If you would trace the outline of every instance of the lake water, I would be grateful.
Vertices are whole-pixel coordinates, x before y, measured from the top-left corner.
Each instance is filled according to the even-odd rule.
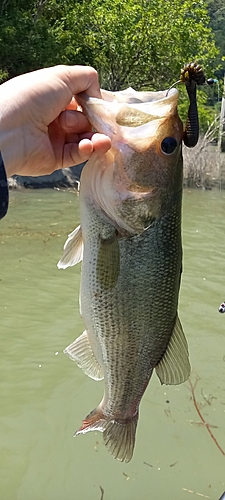
[[[225,298],[225,193],[217,191],[184,191],[183,217],[184,266],[180,298],[179,313],[189,344],[192,368],[191,383],[197,382],[194,401],[189,381],[178,387],[161,386],[158,379],[154,374],[142,401],[134,457],[128,465],[112,459],[103,445],[101,433],[91,433],[73,438],[73,433],[80,427],[82,419],[101,401],[104,383],[91,380],[61,351],[82,333],[84,327],[79,314],[78,300],[80,273],[80,265],[64,271],[57,269],[56,264],[60,257],[67,234],[75,228],[79,220],[79,207],[76,193],[51,190],[11,192],[9,213],[0,225],[0,328],[1,336],[0,359],[0,500],[172,500],[219,499],[225,489],[225,315],[218,314],[218,307]],[[200,409],[202,420],[195,407]]]

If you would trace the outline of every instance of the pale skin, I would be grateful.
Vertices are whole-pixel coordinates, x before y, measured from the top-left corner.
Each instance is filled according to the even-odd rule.
[[[34,176],[50,174],[55,170],[72,166],[88,160],[94,152],[101,155],[107,152],[111,145],[109,137],[97,133],[93,134],[91,126],[84,114],[77,109],[76,94],[85,92],[92,97],[101,98],[97,72],[92,67],[78,66],[65,66],[61,65],[36,71],[16,77],[0,85],[0,149],[8,178],[14,174]]]

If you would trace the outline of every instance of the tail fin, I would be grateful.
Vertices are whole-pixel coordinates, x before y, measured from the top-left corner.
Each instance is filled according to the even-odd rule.
[[[74,435],[75,436],[86,433],[86,432],[99,430],[99,431],[103,432],[103,440],[106,447],[110,454],[116,459],[122,462],[123,461],[128,462],[132,459],[135,442],[135,437],[138,418],[138,413],[133,418],[121,420],[108,419],[103,413],[102,410],[98,407],[89,414],[82,423],[82,425]]]
[[[103,433],[103,440],[106,447],[109,452],[113,457],[122,462],[122,461],[129,462],[133,456],[133,452],[135,443],[136,427],[137,427],[138,415],[134,415],[136,416],[131,419],[122,421],[118,422],[119,421],[113,420],[109,421]]]

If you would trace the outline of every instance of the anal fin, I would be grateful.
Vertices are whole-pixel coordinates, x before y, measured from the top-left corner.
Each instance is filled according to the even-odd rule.
[[[176,318],[175,324],[172,335],[163,358],[160,361],[155,368],[157,374],[162,384],[173,385],[181,384],[183,382],[187,380],[190,375],[191,369],[189,359],[188,350],[188,346],[178,315]]]
[[[81,227],[80,224],[73,232],[69,234],[64,246],[64,252],[60,260],[56,266],[60,269],[65,269],[68,267],[73,266],[82,261],[83,257],[83,243]]]
[[[71,359],[77,363],[78,367],[82,368],[85,374],[87,374],[91,378],[95,380],[102,380],[104,377],[103,369],[97,360],[95,356],[89,340],[88,335],[86,331],[84,331],[83,334],[67,347],[63,352],[68,355]]]

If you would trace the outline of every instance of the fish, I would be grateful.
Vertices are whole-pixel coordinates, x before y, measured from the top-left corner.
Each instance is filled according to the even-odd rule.
[[[183,126],[178,114],[177,107],[179,94],[176,88],[155,92],[139,92],[129,88],[123,91],[113,92],[102,90],[102,99],[92,98],[83,93],[76,96],[79,104],[96,131],[107,134],[111,139],[113,147],[105,154],[99,157],[95,152],[83,169],[80,181],[80,225],[68,236],[58,268],[65,269],[82,261],[80,293],[80,312],[86,327],[82,334],[63,351],[93,380],[104,380],[104,395],[102,401],[83,421],[75,436],[92,431],[103,432],[103,441],[110,454],[119,461],[129,462],[133,456],[140,403],[154,370],[162,384],[180,384],[187,380],[191,370],[187,343],[178,314],[178,301],[182,269],[181,215],[183,168],[182,154]],[[189,122],[189,135],[193,146],[191,126]],[[190,109],[193,115],[193,101]]]

